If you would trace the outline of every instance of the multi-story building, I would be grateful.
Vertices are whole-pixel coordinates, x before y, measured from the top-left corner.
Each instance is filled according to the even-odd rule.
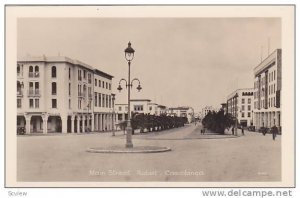
[[[256,67],[254,69],[254,124],[256,128],[265,127],[271,127],[275,125],[281,129],[281,99],[280,101],[281,95],[281,79],[282,49],[277,49],[272,53]]]
[[[204,106],[206,107],[202,108],[202,118],[203,118],[210,112],[214,111],[214,108],[211,106]]]
[[[111,85],[113,76],[100,71],[82,62],[65,57],[60,56],[56,57],[43,57],[28,57],[18,60],[17,65],[17,126],[26,126],[26,133],[49,133],[47,132],[77,133],[89,131],[97,131],[108,130],[112,128],[112,100]],[[100,82],[100,86],[96,85]]]
[[[191,107],[187,107],[183,106],[185,107],[174,107],[168,108],[167,113],[167,115],[172,116],[182,117],[186,117],[189,123],[193,122],[194,120],[194,109]]]
[[[253,124],[253,89],[251,88],[246,88],[242,89],[238,89],[231,93],[227,98],[227,112],[237,119],[238,123],[243,126],[252,126]]]
[[[159,105],[155,103],[152,103],[150,99],[131,99],[130,112],[135,113],[141,113],[153,115],[159,115],[166,114],[166,106],[162,105]],[[128,104],[115,104],[115,112],[117,116],[117,123],[123,122],[124,121],[128,119]]]

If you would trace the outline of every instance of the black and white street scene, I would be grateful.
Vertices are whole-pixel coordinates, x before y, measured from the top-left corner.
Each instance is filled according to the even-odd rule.
[[[282,137],[289,132],[282,125],[282,61],[284,53],[282,46],[282,22],[280,18],[273,17],[226,18],[222,17],[164,18],[100,18],[37,18],[19,18],[17,22],[17,57],[16,68],[17,100],[16,125],[17,155],[16,176],[18,182],[280,182],[282,178]]]

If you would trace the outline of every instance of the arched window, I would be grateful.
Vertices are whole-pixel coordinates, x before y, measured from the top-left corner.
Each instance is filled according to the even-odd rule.
[[[39,67],[37,66],[35,66],[35,72],[39,72]]]
[[[56,66],[52,66],[51,73],[52,78],[56,78]]]
[[[33,72],[33,66],[29,66],[29,72]]]
[[[57,93],[57,87],[56,82],[52,82],[52,95],[56,95]]]

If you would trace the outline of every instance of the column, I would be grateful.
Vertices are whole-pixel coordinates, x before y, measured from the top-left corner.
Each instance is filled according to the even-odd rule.
[[[103,127],[102,116],[103,118],[102,114],[99,114],[98,118],[99,122],[98,121],[99,126],[98,129],[99,131],[103,131]]]
[[[61,115],[62,129],[62,133],[67,133],[67,120],[68,116],[66,115]]]
[[[95,131],[95,117],[94,119],[95,114],[93,113],[91,116],[92,124],[91,122],[92,126],[91,127],[91,131]]]
[[[85,133],[85,120],[86,120],[85,116],[82,116],[82,133]]]
[[[108,127],[107,128],[110,132],[111,128],[111,115],[110,112],[107,116]]]
[[[98,114],[95,114],[94,116],[95,122],[94,123],[95,127],[95,131],[98,131],[99,129],[98,125],[98,121],[99,117],[98,119]]]
[[[31,119],[31,115],[25,115],[26,123],[26,134],[30,134],[31,124],[30,125]]]
[[[107,114],[102,115],[105,117],[103,117],[103,121],[104,131],[108,130],[107,129]]]
[[[43,134],[47,134],[48,129],[47,126],[48,126],[47,123],[48,119],[48,115],[46,114],[45,113],[42,117],[43,121]]]
[[[75,115],[72,115],[71,118],[71,133],[74,133],[74,129],[75,119]]]
[[[80,133],[80,123],[81,117],[77,115],[77,133]]]

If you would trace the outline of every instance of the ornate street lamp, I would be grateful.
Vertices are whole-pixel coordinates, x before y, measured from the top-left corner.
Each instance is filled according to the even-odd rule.
[[[132,140],[132,132],[131,121],[130,102],[130,92],[134,81],[138,81],[137,91],[138,90],[139,92],[142,88],[140,84],[140,81],[136,78],[135,78],[131,81],[130,75],[130,71],[131,61],[133,60],[135,51],[131,46],[131,44],[129,41],[128,46],[124,51],[125,53],[125,59],[127,60],[128,64],[128,78],[127,82],[123,77],[119,82],[119,85],[117,89],[120,91],[122,90],[121,83],[123,81],[125,81],[126,85],[126,87],[128,90],[128,117],[126,131],[126,148],[131,148],[133,147]]]

